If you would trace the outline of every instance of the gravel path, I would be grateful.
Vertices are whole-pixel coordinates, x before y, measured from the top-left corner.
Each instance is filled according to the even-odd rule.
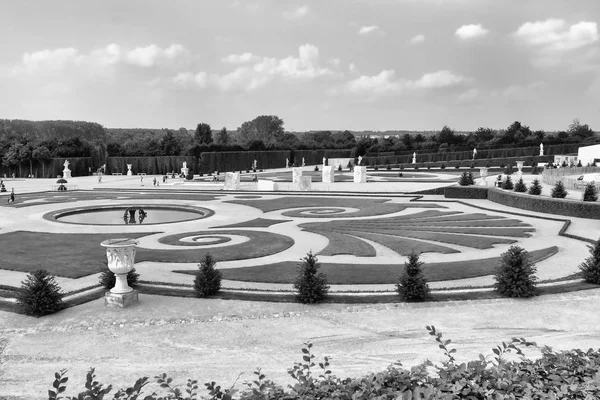
[[[598,347],[600,343],[600,289],[522,300],[501,299],[474,302],[466,301],[430,304],[368,305],[349,305],[333,304],[310,306],[294,304],[188,299],[141,295],[139,306],[124,310],[106,310],[100,300],[66,310],[53,316],[38,319],[0,312],[0,395],[23,399],[43,398],[52,381],[54,372],[64,368],[69,369],[69,383],[72,390],[82,388],[87,368],[94,366],[100,381],[121,386],[130,385],[140,376],[154,376],[162,371],[171,374],[177,383],[184,383],[187,378],[198,378],[202,383],[213,379],[225,386],[231,385],[242,371],[241,382],[250,379],[252,371],[261,366],[269,378],[281,383],[289,383],[286,370],[300,359],[300,348],[303,342],[310,340],[318,357],[332,356],[332,371],[339,376],[355,376],[382,369],[399,359],[408,367],[426,359],[441,360],[442,355],[424,327],[433,323],[458,347],[458,359],[463,361],[481,354],[489,355],[493,346],[516,335],[561,349]]]

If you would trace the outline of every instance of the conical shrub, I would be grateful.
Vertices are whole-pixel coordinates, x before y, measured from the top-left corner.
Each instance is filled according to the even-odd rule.
[[[300,302],[309,304],[323,301],[326,297],[330,287],[328,286],[325,274],[319,271],[320,265],[316,256],[311,251],[302,259],[303,263],[298,266],[298,275],[294,283],[294,287],[297,292],[297,298]]]
[[[564,198],[566,197],[568,193],[565,188],[563,182],[559,180],[560,181],[557,181],[551,192],[551,197],[554,198]]]
[[[430,289],[426,279],[424,276],[421,268],[424,263],[419,260],[419,255],[413,250],[405,263],[405,272],[399,277],[399,281],[397,284],[397,292],[404,301],[423,301],[430,295]]]
[[[527,191],[527,188],[521,177],[516,183],[514,187],[514,191],[523,193]]]
[[[541,195],[542,191],[542,187],[538,179],[535,179],[529,189],[528,192],[530,195]]]
[[[588,246],[589,248],[590,256],[578,267],[582,272],[584,280],[590,283],[596,284],[600,285],[600,239],[593,244],[595,245]]]
[[[27,279],[22,282],[22,286],[17,295],[17,304],[26,315],[41,316],[55,313],[63,308],[62,296],[60,287],[55,281],[55,277],[51,275],[44,269],[39,269],[34,272],[27,275]]]
[[[495,289],[501,294],[507,297],[531,297],[536,295],[536,284],[537,278],[535,275],[536,269],[531,262],[528,252],[518,246],[511,246],[507,251],[501,255],[501,264],[497,269],[495,275]]]
[[[597,187],[596,189],[595,182],[589,182],[586,186],[583,195],[583,201],[589,201],[594,202],[598,200]]]
[[[505,181],[502,184],[502,189],[508,190],[512,190],[514,189],[514,185],[510,176],[507,176]]]
[[[207,253],[204,258],[200,261],[198,270],[194,280],[194,287],[197,297],[204,297],[213,295],[219,292],[221,288],[222,272],[215,268],[216,262],[210,253]]]

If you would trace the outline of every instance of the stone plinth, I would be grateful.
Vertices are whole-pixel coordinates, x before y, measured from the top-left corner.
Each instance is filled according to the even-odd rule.
[[[310,176],[302,176],[298,178],[298,179],[295,183],[295,189],[299,191],[310,191],[311,189],[312,177]]]
[[[111,239],[103,241],[101,245],[106,248],[108,267],[115,275],[116,280],[115,285],[105,296],[105,306],[123,308],[137,302],[138,296],[131,287],[127,284],[127,274],[133,269],[134,265],[136,251],[135,247],[139,242],[134,239],[118,238],[120,239]]]
[[[522,176],[522,170],[524,163],[523,161],[516,161],[516,165],[518,170],[517,175],[520,179]]]
[[[225,183],[224,190],[239,190],[240,182],[240,173],[234,172],[229,172],[225,173]]]
[[[108,290],[105,294],[105,307],[110,308],[114,308],[119,309],[126,308],[135,304],[139,302],[138,293],[135,289],[130,292],[121,294],[116,293],[112,293]]]
[[[132,170],[132,164],[127,164],[128,169],[127,174],[127,176],[131,176],[133,175]]]
[[[181,168],[181,173],[185,176],[187,176],[189,172],[189,169],[187,168]]]
[[[268,180],[258,180],[257,189],[257,190],[262,191],[275,191],[277,190],[277,186],[276,182]]]
[[[70,179],[72,178],[71,174],[71,170],[67,169],[64,169],[63,172],[63,179]]]
[[[334,183],[335,179],[334,178],[334,167],[332,166],[323,166],[322,177],[322,182],[325,183]]]
[[[480,173],[481,181],[482,179],[481,185],[486,186],[487,186],[487,179],[486,179],[488,175],[488,169],[487,167],[483,167],[481,168],[480,169]]]
[[[354,169],[354,183],[366,183],[366,166],[355,166]]]
[[[303,171],[302,168],[297,167],[293,167],[295,168],[292,168],[292,182],[296,184],[303,175]]]

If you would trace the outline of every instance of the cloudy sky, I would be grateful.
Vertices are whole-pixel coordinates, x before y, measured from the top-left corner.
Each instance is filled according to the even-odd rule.
[[[405,129],[436,130],[446,124],[458,130],[474,130],[481,126],[504,128],[517,119],[535,129],[565,130],[574,117],[600,131],[600,0],[319,0],[109,0],[97,1],[65,0],[0,1],[0,37],[4,38],[0,58],[0,118],[49,119],[74,119],[96,121],[108,127],[191,128],[200,122],[232,129],[261,114],[275,114],[283,119],[287,130],[332,129],[371,130]]]

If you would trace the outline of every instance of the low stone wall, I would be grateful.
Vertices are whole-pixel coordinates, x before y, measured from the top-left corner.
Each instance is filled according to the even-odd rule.
[[[557,181],[562,181],[567,190],[583,190],[587,182],[576,180],[579,176],[587,174],[600,174],[600,167],[566,167],[564,168],[559,168],[545,169],[542,173],[542,182],[549,185],[555,185]],[[600,189],[600,182],[596,182],[596,186]]]

